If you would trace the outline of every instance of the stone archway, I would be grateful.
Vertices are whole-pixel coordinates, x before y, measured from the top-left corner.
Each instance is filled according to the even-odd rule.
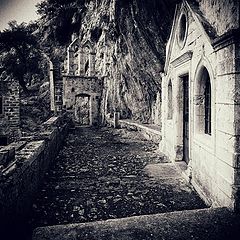
[[[90,95],[86,94],[80,94],[75,97],[75,122],[80,125],[90,125]]]

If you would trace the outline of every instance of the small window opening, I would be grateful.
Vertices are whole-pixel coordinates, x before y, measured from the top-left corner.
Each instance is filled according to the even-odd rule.
[[[205,102],[205,130],[205,134],[207,134],[211,135],[211,85],[209,75],[208,75],[206,79],[205,86],[204,96]]]
[[[88,60],[85,65],[85,73],[87,73],[89,68],[89,60]]]

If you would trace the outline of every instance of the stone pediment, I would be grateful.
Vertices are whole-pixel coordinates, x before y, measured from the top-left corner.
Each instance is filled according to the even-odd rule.
[[[208,42],[212,45],[212,43],[217,37],[216,33],[212,27],[207,21],[201,12],[198,5],[193,3],[193,2],[185,0],[183,0],[183,2],[182,3],[177,5],[175,12],[174,19],[173,23],[169,40],[167,44],[167,48],[166,51],[167,53],[165,65],[165,70],[166,72],[168,68],[170,63],[174,62],[176,59],[176,65],[177,63],[178,65],[178,58],[174,57],[175,59],[175,60],[171,61],[172,55],[174,55],[173,52],[174,46],[175,44],[180,45],[179,42],[178,36],[181,29],[179,31],[179,20],[181,20],[181,16],[185,15],[187,16],[191,16],[196,24],[197,27],[202,34]],[[180,46],[180,50],[185,46]],[[189,54],[188,52],[187,55]],[[183,56],[184,58],[184,53]]]
[[[191,51],[187,51],[189,52],[186,52],[180,56],[176,58],[172,61],[171,60],[171,64],[175,67],[177,67],[191,60],[192,58],[193,52]]]

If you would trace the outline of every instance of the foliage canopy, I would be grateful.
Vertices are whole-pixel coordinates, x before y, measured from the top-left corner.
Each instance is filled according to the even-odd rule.
[[[24,23],[18,25],[16,21],[9,22],[9,28],[4,30],[0,34],[0,43],[1,71],[5,71],[8,75],[12,75],[14,79],[18,80],[23,89],[27,91],[27,83],[31,82],[32,76],[35,74],[40,74],[41,70],[40,67],[40,63],[42,58],[38,42],[36,38],[31,32],[36,28],[33,24],[28,25]]]

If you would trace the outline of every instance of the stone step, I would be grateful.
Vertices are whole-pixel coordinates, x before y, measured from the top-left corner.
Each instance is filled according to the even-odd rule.
[[[240,233],[240,215],[232,212],[225,208],[209,208],[211,209],[190,210],[159,214],[131,217],[119,219],[114,219],[103,221],[84,223],[64,225],[41,227],[34,230],[33,235],[33,240],[105,240],[156,240],[197,239],[208,240],[215,239],[222,240],[239,239]]]

